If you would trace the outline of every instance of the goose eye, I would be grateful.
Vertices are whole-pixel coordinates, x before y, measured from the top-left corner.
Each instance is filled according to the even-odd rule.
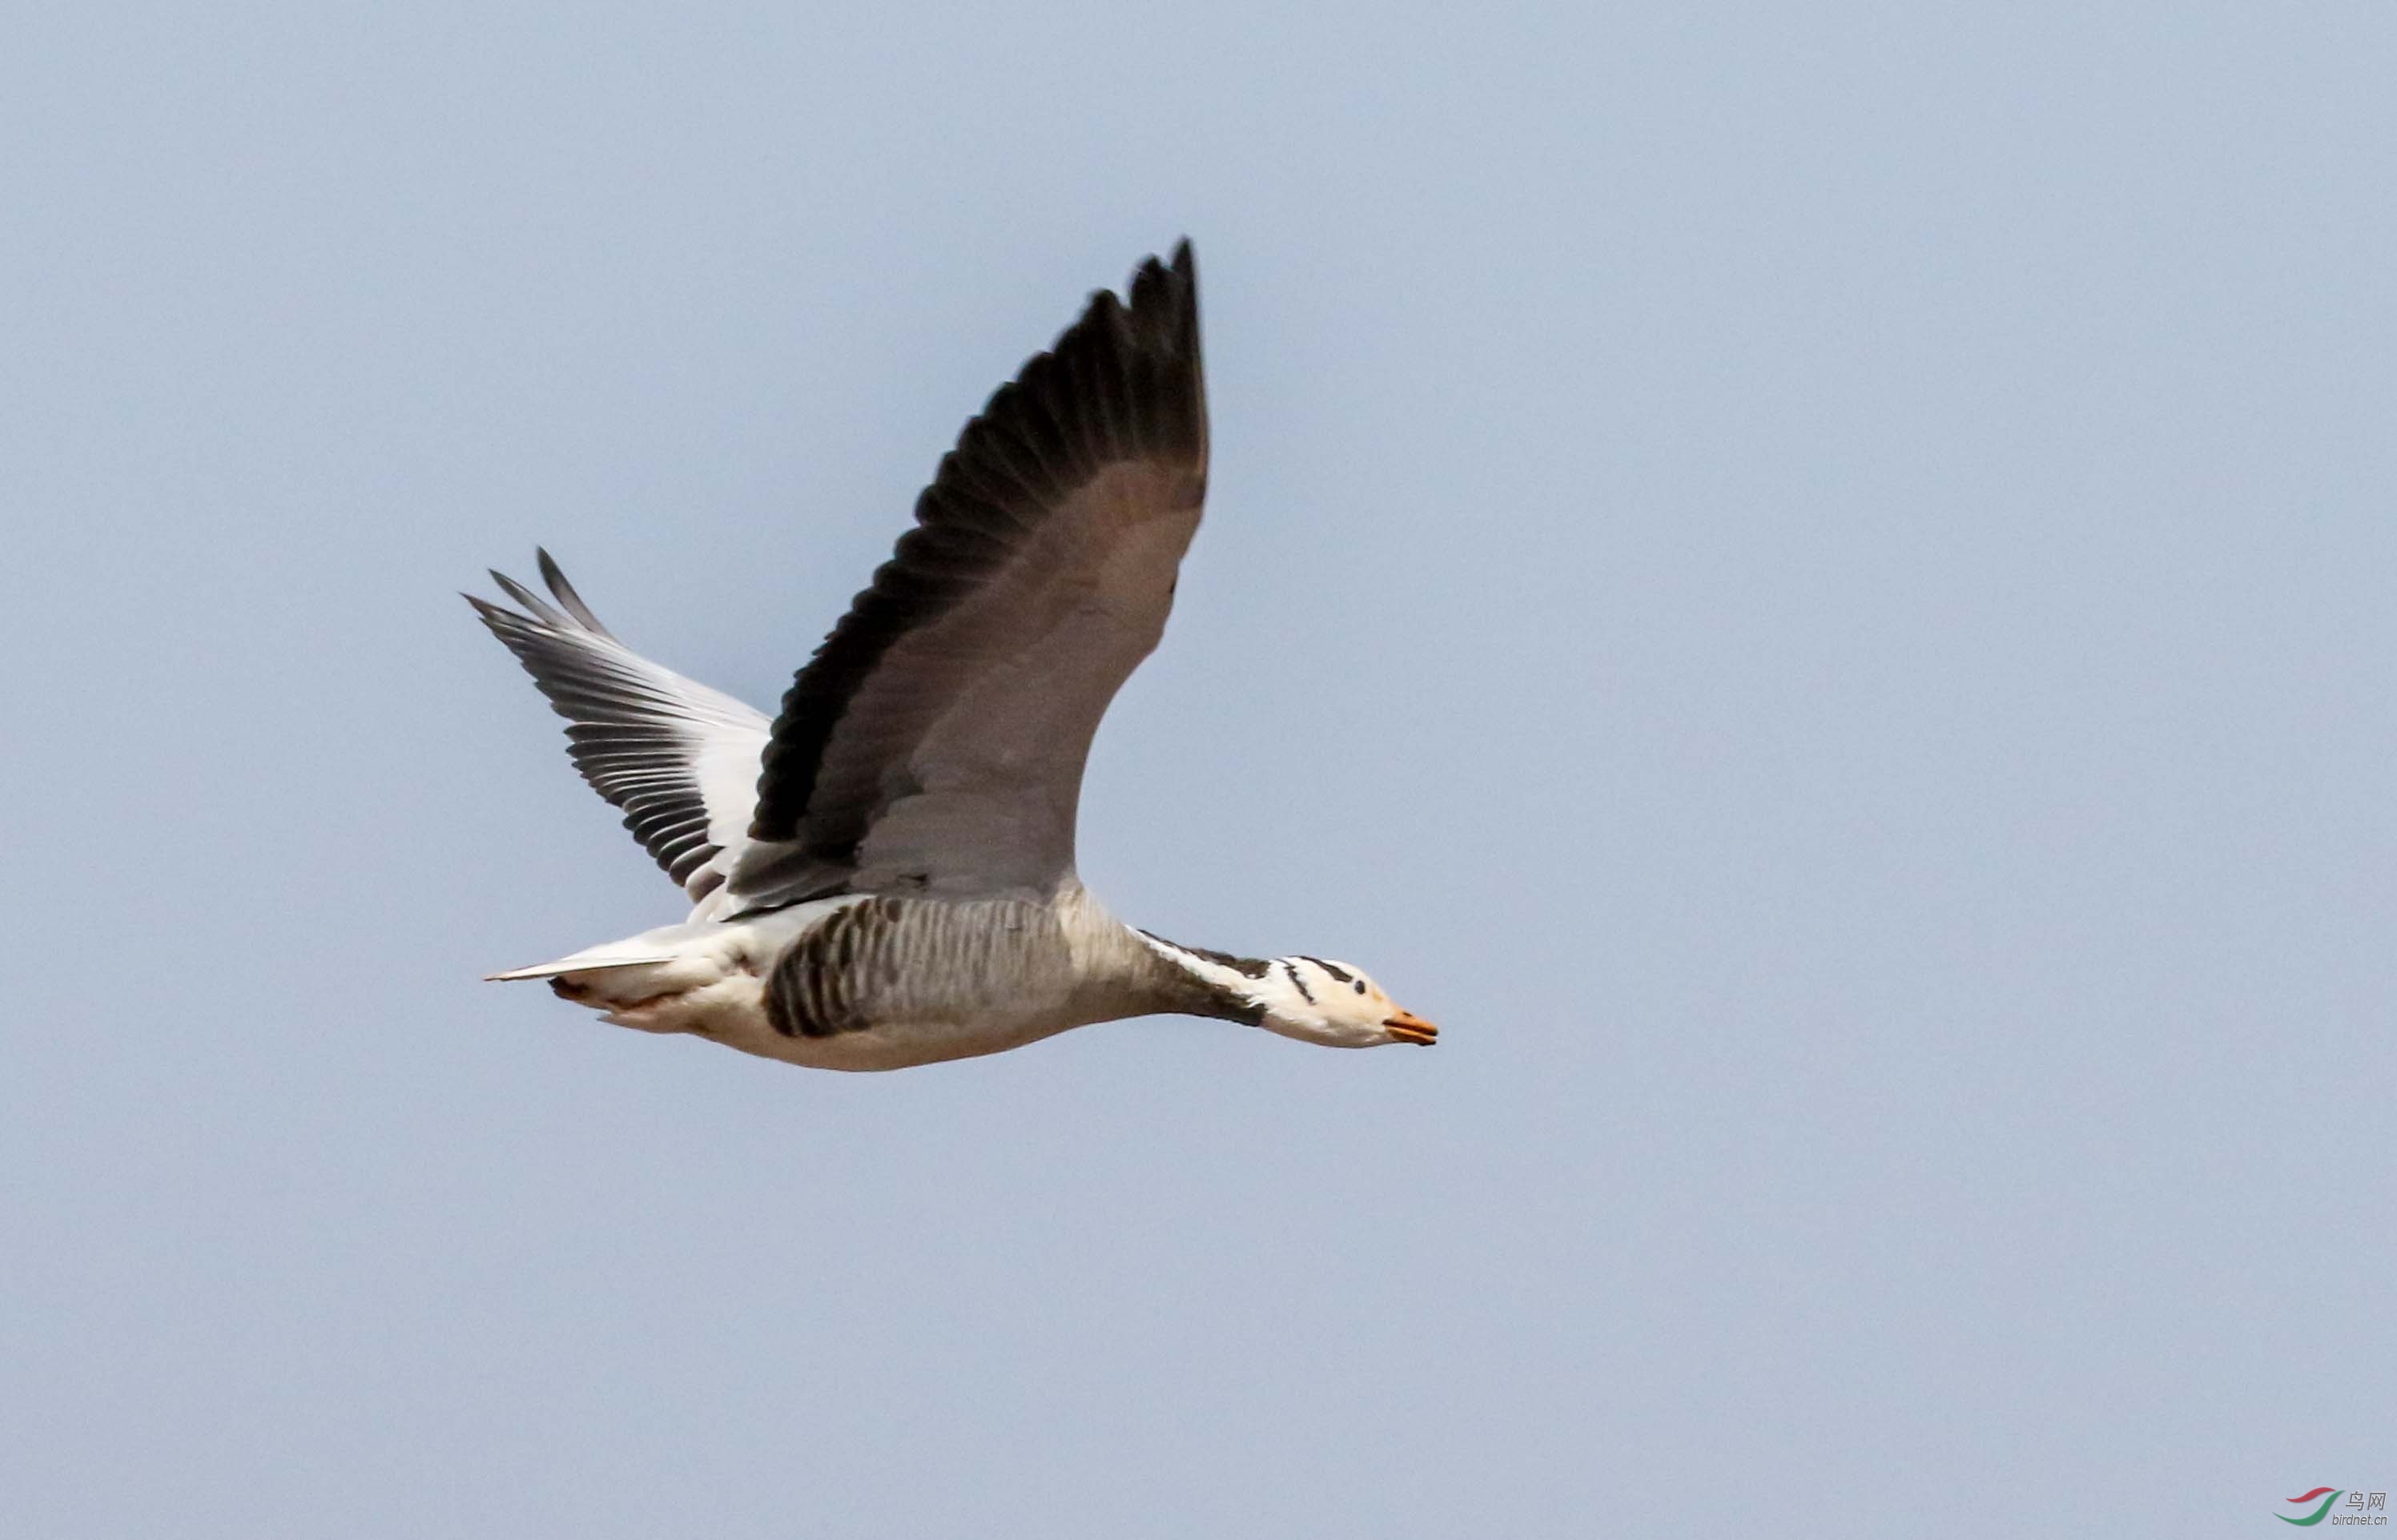
[[[1360,996],[1366,994],[1366,986],[1362,980],[1355,981],[1354,986],[1355,992]]]

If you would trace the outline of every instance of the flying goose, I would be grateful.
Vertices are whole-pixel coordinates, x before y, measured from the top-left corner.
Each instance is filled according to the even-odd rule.
[[[636,654],[605,628],[544,550],[537,557],[548,597],[493,571],[515,609],[466,596],[563,717],[575,766],[694,904],[688,920],[492,978],[538,979],[619,1025],[700,1038],[801,1066],[879,1070],[1006,1051],[1078,1025],[1159,1012],[1224,1018],[1329,1047],[1434,1043],[1437,1032],[1352,966],[1306,956],[1252,958],[1184,945],[1120,923],[1086,892],[1075,871],[1076,810],[1089,745],[1110,700],[1159,639],[1206,488],[1208,444],[1195,267],[1186,240],[1165,265],[1152,257],[1136,271],[1126,301],[1102,290],[1050,352],[1034,356],[966,426],[917,505],[914,527],[790,686],[775,719]]]

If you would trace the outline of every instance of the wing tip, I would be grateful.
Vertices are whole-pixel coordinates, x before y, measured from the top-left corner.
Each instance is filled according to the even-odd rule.
[[[487,569],[488,575],[507,598],[521,608],[521,613],[462,590],[462,594],[488,623],[534,627],[556,632],[583,632],[621,646],[621,641],[600,622],[544,546],[535,546],[538,573],[556,603],[542,597],[528,585],[495,569]]]
[[[613,635],[598,619],[568,579],[557,562],[544,547],[536,546],[538,571],[552,595],[582,628],[612,640]]]

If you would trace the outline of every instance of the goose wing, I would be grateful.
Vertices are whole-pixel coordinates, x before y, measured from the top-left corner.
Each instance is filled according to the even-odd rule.
[[[1050,352],[1034,356],[967,426],[917,504],[915,524],[786,692],[765,751],[748,850],[735,863],[729,893],[734,904],[758,907],[844,891],[913,891],[958,896],[1050,891],[1073,870],[1075,817],[1088,747],[1109,702],[1162,635],[1181,558],[1198,523],[1206,481],[1208,441],[1194,261],[1186,240],[1165,264],[1152,258],[1136,272],[1126,301],[1101,291]]]
[[[696,904],[703,904],[722,885],[745,846],[769,724],[763,713],[634,653],[600,623],[545,550],[537,558],[554,604],[496,570],[491,575],[518,610],[466,595],[486,625],[516,654],[559,715],[568,718],[570,758],[593,788],[624,814],[625,826]]]

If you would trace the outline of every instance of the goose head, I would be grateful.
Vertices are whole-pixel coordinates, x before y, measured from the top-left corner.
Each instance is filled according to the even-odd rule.
[[[1361,1048],[1399,1042],[1430,1047],[1438,1038],[1434,1024],[1399,1007],[1376,983],[1352,965],[1306,957],[1272,957],[1261,977],[1251,983],[1246,992],[1263,1013],[1258,1024],[1284,1036],[1326,1046]]]

